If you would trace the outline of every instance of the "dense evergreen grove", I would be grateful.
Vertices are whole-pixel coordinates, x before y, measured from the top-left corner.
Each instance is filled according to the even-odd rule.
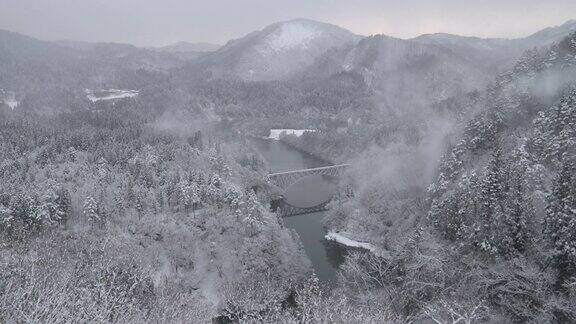
[[[305,262],[294,238],[267,209],[266,183],[263,179],[265,167],[259,155],[240,142],[226,143],[208,129],[182,133],[159,129],[154,115],[142,116],[138,102],[129,99],[101,109],[44,116],[36,113],[3,112],[1,131],[2,145],[0,223],[2,234],[1,290],[0,313],[5,321],[57,322],[62,321],[163,321],[208,319],[214,315],[208,300],[196,291],[199,283],[207,276],[214,289],[220,289],[258,273],[272,273],[271,282],[286,277],[299,278],[306,272]],[[260,188],[258,196],[252,188]]]

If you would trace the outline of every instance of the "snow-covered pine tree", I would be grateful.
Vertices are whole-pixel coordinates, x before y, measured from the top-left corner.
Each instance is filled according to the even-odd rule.
[[[57,190],[56,191],[56,205],[57,203],[59,209],[62,213],[61,217],[61,221],[65,222],[67,220],[71,217],[72,213],[72,200],[70,192],[65,188],[62,187]]]
[[[42,196],[39,200],[34,209],[34,217],[37,223],[42,226],[47,226],[52,225],[62,220],[64,213],[57,202],[57,196],[54,192],[50,192]]]
[[[506,186],[505,183],[504,162],[502,157],[502,153],[500,149],[496,149],[486,170],[486,175],[481,185],[480,198],[480,211],[475,228],[476,244],[483,250],[492,254],[496,254],[500,252],[502,235],[500,226],[504,212],[504,203]]]
[[[32,216],[34,215],[35,201],[32,197],[26,194],[22,193],[18,193],[11,201],[10,209],[13,211],[14,219],[15,222],[18,222],[26,226],[33,226],[35,223],[35,218]]]
[[[442,199],[435,199],[431,207],[429,215],[435,226],[440,232],[442,236],[450,240],[455,241],[466,239],[470,230],[471,221],[476,219],[478,211],[479,200],[477,196],[480,184],[477,175],[472,171],[463,174],[456,187],[443,195]]]
[[[576,265],[576,184],[575,179],[576,169],[572,160],[566,160],[555,182],[552,193],[549,199],[544,222],[544,233],[546,237],[550,242],[560,266]]]
[[[102,217],[100,216],[98,212],[98,208],[96,200],[93,197],[89,196],[85,199],[83,206],[83,214],[86,218],[92,222],[96,223],[102,221]]]
[[[245,194],[244,212],[244,216],[243,220],[250,228],[252,235],[254,235],[260,231],[262,225],[264,224],[262,206],[258,201],[256,196],[253,191],[249,190],[247,194]]]
[[[529,220],[534,214],[533,208],[526,197],[527,194],[521,177],[517,177],[515,183],[508,193],[506,200],[506,204],[504,216],[504,225],[507,232],[502,243],[503,245],[503,250],[505,253],[524,252],[529,244],[531,239],[531,230],[529,226]]]

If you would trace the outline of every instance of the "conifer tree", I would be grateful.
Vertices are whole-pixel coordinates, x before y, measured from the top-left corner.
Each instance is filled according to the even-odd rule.
[[[499,252],[501,238],[499,225],[500,225],[504,211],[505,184],[504,173],[504,169],[501,150],[497,149],[494,153],[486,171],[486,176],[481,185],[480,200],[481,205],[476,228],[477,243],[481,249],[494,254]]]
[[[505,239],[503,243],[503,248],[507,253],[516,252],[524,252],[528,245],[531,237],[529,223],[529,217],[533,215],[533,210],[531,205],[526,198],[526,192],[522,184],[521,180],[517,180],[515,185],[511,188],[506,201],[505,217],[504,222],[506,233]]]
[[[89,196],[85,199],[83,207],[83,213],[86,218],[92,222],[100,222],[102,221],[102,217],[100,216],[98,212],[98,208],[96,200],[93,197]]]
[[[49,192],[40,199],[34,208],[34,217],[38,225],[51,225],[62,220],[64,213],[57,202],[57,197],[55,193]]]
[[[56,203],[58,207],[61,212],[61,221],[65,222],[67,220],[71,217],[72,213],[72,199],[69,191],[65,188],[59,188],[56,192]]]
[[[554,184],[553,191],[550,197],[546,211],[546,217],[544,223],[544,233],[551,244],[556,257],[560,265],[574,265],[576,262],[576,199],[575,195],[576,191],[576,185],[574,177],[576,170],[572,161],[567,160],[564,165]]]

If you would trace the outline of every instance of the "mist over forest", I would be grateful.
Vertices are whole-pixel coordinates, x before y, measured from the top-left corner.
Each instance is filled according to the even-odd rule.
[[[122,43],[76,40],[50,41],[0,29],[0,323],[576,323],[576,19],[518,38],[485,38],[438,33],[402,39],[383,34],[363,36],[333,24],[300,18],[277,22],[221,45],[183,40],[168,46],[137,46]]]

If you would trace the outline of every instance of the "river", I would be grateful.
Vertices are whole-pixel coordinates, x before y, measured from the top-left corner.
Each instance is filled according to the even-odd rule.
[[[331,285],[335,283],[338,266],[342,263],[346,250],[337,243],[325,240],[325,231],[322,221],[326,212],[313,213],[283,218],[284,225],[288,228],[295,230],[299,235],[305,251],[311,262],[317,276],[321,282]],[[272,172],[290,171],[311,168],[326,166],[326,162],[298,150],[282,142],[275,140],[253,139],[253,144],[266,160]],[[303,179],[288,189],[285,194],[286,201],[297,207],[307,207],[324,202],[333,192],[333,185],[320,176],[312,176]]]

